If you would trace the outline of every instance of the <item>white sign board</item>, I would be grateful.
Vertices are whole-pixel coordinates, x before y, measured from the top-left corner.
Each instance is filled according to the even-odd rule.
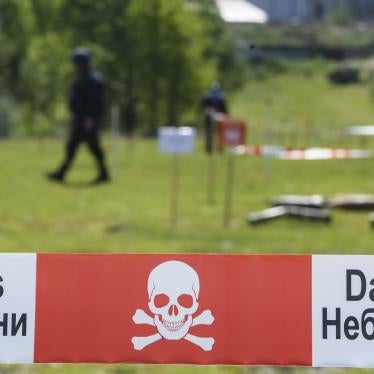
[[[193,153],[194,149],[196,134],[196,129],[189,127],[164,127],[159,129],[158,134],[159,145],[159,149],[161,153],[172,154],[186,154]]]
[[[313,365],[320,367],[333,366],[342,367],[374,367],[374,286],[374,256],[313,256]]]
[[[36,269],[36,254],[0,254],[0,357],[0,363],[32,363],[34,359],[34,331],[35,309]]]

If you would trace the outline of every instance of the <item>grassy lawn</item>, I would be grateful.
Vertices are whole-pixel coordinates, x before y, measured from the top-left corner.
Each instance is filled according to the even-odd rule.
[[[43,178],[43,171],[55,166],[60,157],[61,142],[50,140],[39,143],[34,140],[1,142],[0,156],[3,161],[1,179],[1,213],[0,243],[3,251],[73,252],[118,252],[133,253],[150,252],[281,253],[373,253],[373,242],[374,232],[369,226],[366,213],[334,211],[334,221],[329,225],[288,220],[282,220],[257,227],[249,227],[246,222],[246,216],[249,211],[264,208],[266,198],[283,193],[320,194],[329,195],[355,192],[370,193],[374,192],[374,178],[371,178],[372,160],[360,161],[291,162],[285,161],[271,161],[271,177],[265,177],[262,159],[243,157],[236,158],[236,178],[232,225],[229,229],[222,229],[222,206],[226,159],[224,154],[216,156],[217,175],[216,204],[208,205],[206,197],[207,160],[200,147],[196,155],[181,158],[180,220],[178,230],[172,231],[169,227],[169,202],[171,157],[158,155],[156,141],[138,140],[130,151],[127,142],[121,141],[117,171],[114,182],[105,186],[89,187],[83,184],[94,176],[92,161],[84,148],[80,154],[66,186],[52,184]],[[4,367],[5,372],[24,373],[144,373],[252,373],[285,372],[287,369],[256,369],[223,367],[201,368],[197,367],[133,366],[68,366]],[[291,372],[305,372],[306,369],[295,369]]]
[[[318,193],[329,196],[339,193],[374,193],[374,178],[371,178],[372,160],[324,161],[311,162],[299,161],[270,161],[270,176],[264,175],[264,162],[261,158],[237,157],[236,162],[236,175],[232,222],[231,229],[222,229],[223,194],[226,164],[226,155],[216,156],[217,172],[216,203],[212,205],[207,204],[207,159],[200,150],[195,156],[181,157],[180,217],[178,230],[170,230],[169,218],[171,170],[172,158],[158,154],[155,141],[137,141],[130,153],[125,142],[120,142],[120,156],[114,182],[104,186],[90,187],[83,184],[95,175],[92,162],[83,148],[65,186],[52,184],[43,178],[43,171],[54,167],[59,159],[61,144],[55,141],[46,141],[40,146],[34,141],[11,141],[1,143],[0,156],[3,161],[1,191],[2,200],[0,237],[1,249],[8,251],[75,252],[202,252],[237,253],[370,253],[374,234],[369,226],[366,213],[358,213],[334,211],[334,220],[330,225],[284,220],[274,222],[258,227],[249,227],[246,220],[247,212],[264,208],[266,199],[281,194],[313,194]]]
[[[245,119],[250,127],[251,142],[262,143],[264,136],[264,126],[265,120],[273,133],[273,141],[292,146],[302,145],[307,146],[321,145],[336,146],[342,145],[349,146],[358,146],[357,140],[342,136],[342,132],[347,125],[374,124],[374,98],[370,90],[369,84],[366,80],[369,61],[357,61],[350,63],[361,68],[363,83],[345,86],[331,84],[326,76],[339,65],[318,59],[301,62],[278,62],[273,65],[253,66],[249,72],[249,82],[229,100],[231,112],[237,117]],[[266,103],[266,98],[270,98],[272,103],[269,107]]]
[[[331,196],[340,193],[374,193],[373,160],[321,161],[269,161],[267,176],[263,159],[240,156],[235,159],[235,182],[231,228],[223,228],[223,199],[227,154],[218,154],[215,158],[217,170],[216,179],[215,204],[207,204],[207,189],[208,159],[203,153],[201,139],[195,155],[181,157],[179,224],[175,231],[170,228],[171,157],[159,154],[155,140],[137,140],[132,146],[124,140],[118,142],[118,158],[113,183],[92,188],[85,183],[94,177],[95,169],[86,149],[82,149],[65,185],[52,184],[43,177],[43,173],[54,168],[62,156],[62,145],[60,140],[19,140],[1,141],[0,147],[1,171],[0,196],[0,246],[3,251],[18,252],[52,252],[195,253],[304,253],[368,254],[374,253],[374,230],[370,228],[367,213],[333,211],[333,221],[329,225],[284,219],[256,227],[249,226],[245,220],[248,212],[265,208],[267,198],[283,194],[320,194]],[[350,123],[374,123],[374,106],[364,84],[343,88],[331,87],[322,75],[304,66],[297,72],[287,72],[272,79],[253,81],[230,100],[232,112],[250,123],[250,141],[262,144],[264,133],[265,97],[272,96],[273,100],[271,126],[274,133],[274,142],[295,145],[357,145],[357,141],[341,137],[340,130]],[[105,366],[49,365],[29,367],[1,366],[1,373],[130,373],[187,373],[228,374],[245,373],[267,374],[315,372],[314,370],[298,369],[162,366]],[[331,369],[329,373],[345,373],[345,370]],[[106,138],[106,146],[108,150],[110,139]],[[369,141],[368,147],[374,147]]]

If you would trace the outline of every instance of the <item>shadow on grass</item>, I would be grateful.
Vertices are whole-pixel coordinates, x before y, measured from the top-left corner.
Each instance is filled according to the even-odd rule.
[[[73,182],[65,182],[61,184],[64,187],[72,189],[79,189],[92,188],[100,186],[100,184],[96,184],[91,181],[75,181]]]
[[[51,183],[56,185],[60,185],[62,187],[73,189],[81,189],[97,187],[104,185],[106,185],[109,183],[99,182],[94,181],[96,180],[86,181],[68,181],[70,182],[65,181],[61,181],[52,179],[47,177],[47,180]]]

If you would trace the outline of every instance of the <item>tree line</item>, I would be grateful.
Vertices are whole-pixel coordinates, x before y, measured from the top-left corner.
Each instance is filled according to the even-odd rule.
[[[219,80],[229,89],[235,88],[239,79],[231,72],[240,70],[240,60],[219,16],[213,0],[102,0],[98,1],[84,0],[0,0],[0,115],[0,133],[20,132],[28,134],[45,133],[52,131],[66,116],[65,99],[69,84],[74,77],[69,57],[73,47],[83,44],[93,51],[94,63],[104,75],[108,88],[108,101],[114,96],[119,96],[121,104],[121,124],[124,130],[136,128],[153,135],[159,125],[175,125],[193,118],[201,92],[214,80]]]

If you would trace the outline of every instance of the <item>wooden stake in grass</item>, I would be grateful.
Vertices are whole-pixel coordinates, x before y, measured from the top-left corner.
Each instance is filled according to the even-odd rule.
[[[230,149],[227,159],[226,182],[225,186],[224,203],[224,207],[223,224],[224,228],[228,228],[230,225],[232,213],[233,187],[234,189],[234,179],[235,171],[234,173],[235,161],[235,157],[234,152]]]
[[[189,127],[163,127],[158,130],[159,149],[161,153],[172,155],[171,186],[170,196],[171,200],[170,205],[170,224],[172,229],[176,228],[178,224],[178,205],[180,170],[180,154],[189,154],[193,153],[196,134],[196,129]]]
[[[207,198],[208,204],[213,205],[215,202],[215,178],[216,180],[215,172],[216,168],[215,167],[215,158],[213,153],[212,153],[208,155],[208,182],[207,187],[208,185],[207,192]]]
[[[171,211],[171,228],[174,229],[177,227],[178,223],[178,202],[179,188],[180,166],[180,158],[178,154],[174,154],[173,156],[172,167],[172,174],[171,197],[171,207],[170,205]]]
[[[264,144],[267,145],[271,145],[272,141],[271,121],[272,109],[272,104],[273,102],[271,97],[266,97],[265,100],[266,110],[265,108],[264,125]],[[266,179],[270,179],[271,177],[271,158],[269,157],[263,157],[264,163],[264,175]]]
[[[225,192],[224,199],[223,221],[223,225],[225,228],[230,227],[232,206],[233,194],[234,179],[235,147],[247,144],[246,143],[246,124],[242,121],[235,120],[226,116],[221,123],[219,130],[220,144],[228,148],[227,164]]]

